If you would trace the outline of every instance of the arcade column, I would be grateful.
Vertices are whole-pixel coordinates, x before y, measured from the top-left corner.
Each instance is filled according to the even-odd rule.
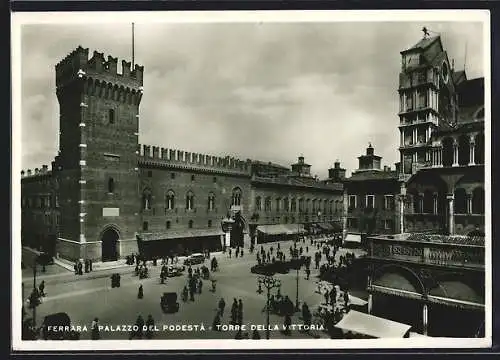
[[[428,331],[428,306],[425,302],[423,305],[422,311],[423,311],[422,315],[423,323],[423,335],[426,335],[427,337]]]
[[[448,205],[448,212],[449,216],[448,223],[448,227],[449,235],[453,235],[454,233],[454,194],[449,194],[447,195]]]
[[[224,219],[223,219],[221,223],[222,229],[224,233],[224,243],[222,244],[223,248],[228,247],[230,247],[231,243],[231,231],[233,228],[235,221],[229,217],[228,217]]]

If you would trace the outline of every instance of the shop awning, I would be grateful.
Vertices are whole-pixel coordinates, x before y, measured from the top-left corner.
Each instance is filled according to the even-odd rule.
[[[363,335],[369,336],[375,338],[403,338],[411,328],[411,326],[406,324],[400,323],[386,319],[363,313],[353,310],[351,310],[334,326],[346,332],[348,331]]]
[[[352,242],[361,243],[361,235],[357,234],[347,234],[347,235],[344,241],[347,242]]]
[[[303,224],[275,224],[271,225],[260,225],[256,228],[259,232],[269,235],[292,234],[297,234],[297,232],[301,233],[305,232]]]
[[[200,237],[219,236],[225,233],[220,229],[190,229],[188,230],[180,230],[176,231],[174,230],[158,233],[142,233],[138,235],[139,240],[146,241],[167,240],[174,239],[191,238]]]

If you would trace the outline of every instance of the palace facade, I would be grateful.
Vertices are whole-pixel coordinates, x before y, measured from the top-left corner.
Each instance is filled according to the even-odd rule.
[[[328,228],[341,223],[343,186],[341,181],[320,181],[310,175],[310,167],[302,156],[290,167],[254,160],[240,160],[230,156],[221,157],[156,146],[139,144],[139,108],[143,92],[143,67],[122,61],[122,73],[117,72],[118,59],[95,52],[89,60],[89,50],[79,47],[56,65],[56,92],[60,107],[60,149],[50,168],[22,171],[22,243],[48,252],[65,259],[92,259],[98,261],[112,261],[138,251],[158,257],[172,252],[181,253],[220,249],[226,242],[221,224],[222,218],[236,217],[240,220],[239,232],[231,231],[231,246],[241,246],[246,242],[263,240],[267,235],[296,234],[306,227],[317,226]]]

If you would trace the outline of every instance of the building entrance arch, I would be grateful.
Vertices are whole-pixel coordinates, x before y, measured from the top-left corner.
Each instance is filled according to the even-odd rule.
[[[102,262],[115,261],[118,259],[118,246],[119,234],[117,230],[113,227],[107,227],[103,232],[101,236],[101,242],[102,252],[101,250],[102,258]]]

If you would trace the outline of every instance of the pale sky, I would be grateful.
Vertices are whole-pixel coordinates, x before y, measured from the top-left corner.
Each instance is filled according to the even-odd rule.
[[[441,35],[450,60],[455,59],[455,70],[463,70],[466,46],[468,78],[483,77],[483,61],[482,24],[469,22],[425,23],[372,22],[364,23],[159,24],[135,23],[135,62],[144,66],[144,94],[140,108],[140,143],[213,155],[276,162],[289,167],[301,153],[312,166],[311,173],[325,179],[336,158],[349,173],[358,167],[357,159],[371,141],[377,155],[383,156],[382,165],[392,165],[399,160],[398,103],[398,75],[401,68],[400,51],[412,46],[422,38],[421,28],[425,26]],[[118,58],[120,72],[122,59],[131,60],[131,25],[118,24],[64,25],[24,25],[22,32],[22,169],[34,168],[51,162],[58,150],[59,108],[55,92],[55,65],[79,45],[89,49],[90,55],[95,50]]]

